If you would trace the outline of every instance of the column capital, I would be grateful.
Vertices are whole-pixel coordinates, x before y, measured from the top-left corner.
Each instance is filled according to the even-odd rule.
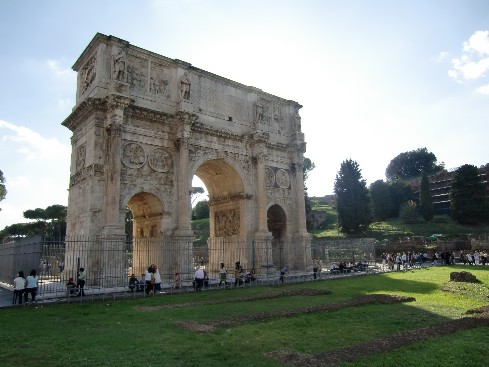
[[[108,96],[107,105],[109,111],[120,110],[124,111],[128,106],[132,105],[135,101],[134,99],[120,95],[116,94],[112,94]]]

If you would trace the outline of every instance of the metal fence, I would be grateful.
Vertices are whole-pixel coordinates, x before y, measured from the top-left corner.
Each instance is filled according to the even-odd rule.
[[[362,238],[360,239],[316,239],[311,245],[312,257],[313,259],[320,258],[325,266],[329,266],[341,262],[349,262],[352,264],[359,262],[375,263],[378,259],[376,259],[376,246],[378,242],[377,240],[370,238]]]
[[[153,264],[157,266],[162,279],[162,287],[173,289],[175,273],[179,273],[184,286],[192,286],[196,267],[203,266],[212,285],[218,282],[220,264],[224,263],[228,273],[229,281],[234,280],[234,264],[239,261],[244,270],[255,268],[257,274],[263,278],[275,276],[283,264],[284,244],[280,242],[268,241],[255,242],[234,238],[215,238],[209,241],[207,246],[193,248],[191,237],[162,237],[128,241],[122,236],[72,236],[60,241],[38,237],[24,238],[0,245],[0,281],[4,286],[10,285],[17,272],[21,270],[28,274],[32,269],[36,270],[40,280],[39,294],[66,292],[66,283],[70,277],[76,281],[78,268],[83,267],[88,275],[86,289],[93,291],[118,291],[127,290],[129,278],[133,273],[139,280],[148,267]]]

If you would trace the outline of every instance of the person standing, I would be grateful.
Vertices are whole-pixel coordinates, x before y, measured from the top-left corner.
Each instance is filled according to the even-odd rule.
[[[77,297],[85,296],[84,287],[84,286],[86,282],[86,278],[87,276],[84,268],[83,267],[79,268],[79,269],[77,281],[77,286],[79,290]]]
[[[36,300],[36,297],[38,285],[38,278],[37,273],[35,269],[32,269],[29,276],[27,276],[26,281],[26,285],[24,295],[24,299],[26,304],[29,304],[28,299],[29,293],[31,296],[31,300],[33,304]]]
[[[154,282],[153,267],[151,266],[149,266],[147,270],[145,272],[145,286],[146,284],[145,292],[147,295],[151,293],[152,295],[154,291]]]
[[[174,287],[175,289],[179,289],[181,286],[181,280],[180,273],[178,272],[176,272],[174,276]]]
[[[204,283],[205,274],[204,271],[202,267],[198,267],[195,273],[195,279],[194,277],[195,283],[195,287],[196,291],[201,291]]]
[[[287,265],[286,265],[281,269],[280,276],[280,281],[283,285],[284,281],[284,276],[288,276],[289,274],[289,269]]]
[[[161,293],[161,276],[156,265],[154,264],[152,265],[153,269],[154,285],[154,293]]]
[[[242,283],[242,279],[241,278],[243,271],[243,269],[240,264],[240,261],[237,261],[235,264],[234,277],[235,275],[235,282],[234,286],[237,287]]]
[[[319,257],[316,259],[316,263],[317,273],[318,279],[321,279],[322,266],[322,262],[320,258]]]
[[[17,276],[13,281],[14,285],[14,296],[12,304],[13,303],[14,305],[18,300],[18,304],[22,304],[22,298],[25,290],[25,286],[26,282],[23,271],[18,271]]]
[[[219,270],[220,278],[219,286],[220,288],[223,281],[226,288],[228,286],[226,278],[227,278],[227,271],[225,267],[224,263],[220,263],[220,268]]]

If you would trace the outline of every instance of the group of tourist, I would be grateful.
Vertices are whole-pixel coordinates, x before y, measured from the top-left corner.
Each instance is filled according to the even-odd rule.
[[[424,262],[428,261],[428,257],[427,253],[415,252],[398,252],[397,254],[391,253],[382,253],[381,257],[383,270],[395,270],[400,271],[402,267],[402,269],[421,267]]]
[[[162,292],[161,287],[161,276],[157,267],[155,264],[151,264],[146,270],[144,274],[145,289],[145,293],[148,294],[155,294],[160,293]]]
[[[463,251],[460,252],[460,262],[464,264],[465,265],[485,265],[489,262],[487,261],[488,257],[488,253],[485,251],[483,251],[476,250],[472,252],[468,251],[465,252]]]
[[[77,276],[77,280],[76,285],[74,282],[72,277],[71,276],[66,284],[67,297],[77,296],[80,297],[85,296],[85,291],[84,291],[87,278],[87,274],[84,268],[82,267],[78,269]]]
[[[13,299],[12,304],[22,304],[23,300],[27,305],[29,302],[29,294],[31,297],[31,302],[34,303],[36,302],[36,297],[39,279],[38,278],[36,269],[32,269],[29,276],[25,277],[24,271],[19,271],[13,281],[14,288]]]

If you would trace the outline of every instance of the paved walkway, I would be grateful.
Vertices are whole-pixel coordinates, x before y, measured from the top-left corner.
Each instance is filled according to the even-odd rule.
[[[85,301],[106,300],[115,300],[128,299],[149,296],[142,292],[131,293],[127,287],[122,287],[95,289],[87,288],[85,298],[73,297],[67,298],[64,289],[57,292],[50,292],[38,295],[38,300],[37,305],[49,304],[62,302],[63,303],[69,302],[78,303]],[[344,277],[361,276],[365,275],[382,273],[390,270],[384,269],[378,266],[372,266],[366,271],[354,272],[338,274],[327,271],[322,272],[321,280],[334,279]],[[12,305],[13,293],[11,290],[5,288],[6,284],[0,284],[0,308],[11,307],[25,307],[25,305]],[[285,277],[285,284],[309,282],[314,280],[311,272],[300,272],[291,274],[290,277]],[[259,278],[258,281],[251,286],[267,286],[279,284],[279,275],[275,276]],[[161,294],[182,293],[194,291],[190,282],[180,289],[176,290],[169,287],[163,287]],[[218,289],[218,280],[214,279],[210,283],[209,287],[204,289],[204,291],[208,290]],[[234,279],[229,278],[227,281],[234,285]],[[432,266],[431,262],[425,266]],[[245,284],[244,287],[250,286]],[[234,286],[229,287],[234,289]]]

